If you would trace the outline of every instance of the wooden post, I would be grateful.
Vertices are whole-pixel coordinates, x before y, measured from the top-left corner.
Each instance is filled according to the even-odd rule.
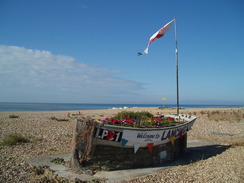
[[[82,167],[79,161],[79,157],[80,151],[79,151],[77,143],[78,141],[79,130],[81,126],[81,120],[77,119],[76,118],[75,127],[73,132],[72,147],[72,154],[70,162],[70,168],[73,170],[78,171],[82,169]]]
[[[93,132],[96,124],[94,120],[88,120],[80,119],[76,119],[76,122],[73,134],[72,145],[72,156],[70,162],[70,168],[75,171],[79,171],[83,169],[82,168],[90,155],[93,147],[92,141],[93,137]]]
[[[180,156],[183,156],[185,153],[185,151],[187,147],[187,132],[186,134],[181,137],[183,138],[180,138],[179,150]]]

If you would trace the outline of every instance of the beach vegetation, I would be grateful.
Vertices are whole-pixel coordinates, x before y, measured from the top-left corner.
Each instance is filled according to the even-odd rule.
[[[171,107],[163,106],[159,107],[157,108],[159,109],[173,109]]]
[[[9,118],[19,118],[19,116],[12,114],[13,115],[9,115]]]
[[[240,146],[243,147],[244,145],[244,141],[243,140],[239,140],[241,141],[238,141],[231,143],[231,146],[232,148]]]
[[[16,145],[22,143],[26,143],[30,141],[30,140],[21,134],[14,132],[16,133],[12,133],[6,136],[0,144],[1,146],[5,146]]]
[[[217,122],[220,121],[225,121],[236,122],[240,122],[244,120],[244,116],[243,112],[239,110],[240,111],[221,111],[215,110],[217,111],[210,111],[204,114],[208,115],[207,116],[209,120],[212,120]]]
[[[70,121],[67,119],[61,118],[57,118],[53,116],[49,119],[59,121],[59,122],[66,121]]]
[[[63,158],[55,158],[50,161],[51,162],[52,162],[56,164],[65,164],[65,162]]]
[[[59,176],[56,174],[46,166],[40,166],[38,167],[34,167],[35,169],[34,168],[35,173],[33,174],[31,178],[31,182],[46,183],[52,183],[50,182],[56,183],[60,182],[64,183],[68,183],[71,181],[67,179]]]

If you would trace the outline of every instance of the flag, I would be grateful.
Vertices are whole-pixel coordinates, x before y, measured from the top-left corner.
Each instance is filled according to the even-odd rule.
[[[135,154],[138,150],[140,146],[140,144],[134,144],[134,152]]]
[[[170,28],[172,24],[175,19],[174,19],[165,25],[150,37],[147,48],[144,50],[144,53],[148,54],[148,49],[150,44],[157,39],[158,39],[164,36],[165,34]]]
[[[107,138],[106,136],[106,141],[108,141],[114,137],[115,135],[112,131],[108,131]]]
[[[175,138],[175,136],[171,136],[173,137],[170,137],[170,141],[173,146],[174,146]]]
[[[149,152],[152,153],[154,143],[149,143],[147,144]]]
[[[122,138],[120,143],[122,148],[123,147],[124,147],[128,141],[128,140]]]

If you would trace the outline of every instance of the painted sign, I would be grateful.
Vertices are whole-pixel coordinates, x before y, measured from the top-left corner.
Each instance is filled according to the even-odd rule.
[[[95,128],[95,138],[112,141],[120,142],[123,134],[124,133],[116,131],[112,131],[105,129],[99,128]]]
[[[187,124],[189,125],[182,126],[177,128],[160,130],[154,131],[140,131],[124,130],[123,133],[122,139],[126,139],[128,141],[126,145],[129,146],[133,146],[136,144],[140,144],[141,148],[143,146],[147,146],[148,143],[161,144],[169,142],[172,138],[173,136],[175,140],[176,139],[183,136],[183,135],[187,133],[187,132],[190,128],[192,124],[192,123]]]
[[[107,129],[106,126],[105,126],[101,128],[95,128],[94,135],[94,137],[102,140],[118,142],[123,148],[124,146],[131,147],[136,147],[135,149],[139,148],[140,147],[146,147],[151,144],[152,145],[159,145],[167,143],[171,141],[172,145],[174,142],[174,140],[186,134],[188,130],[190,130],[191,127],[195,120],[191,120],[193,121],[189,122],[182,126],[176,126],[169,129],[162,128],[159,130],[140,130],[140,128],[137,130],[123,129],[123,131],[116,131]]]

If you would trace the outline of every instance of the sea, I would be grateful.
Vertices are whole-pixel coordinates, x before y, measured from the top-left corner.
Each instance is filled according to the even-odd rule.
[[[177,105],[165,104],[166,105],[158,104],[103,104],[75,103],[28,103],[16,102],[18,103],[10,102],[0,102],[0,110],[1,112],[5,112],[36,111],[66,111],[83,110],[87,110],[108,109],[123,109],[130,108],[151,107],[168,107],[175,108],[176,106]],[[216,108],[235,107],[244,107],[244,105],[197,105],[184,104],[180,105],[180,108]]]

